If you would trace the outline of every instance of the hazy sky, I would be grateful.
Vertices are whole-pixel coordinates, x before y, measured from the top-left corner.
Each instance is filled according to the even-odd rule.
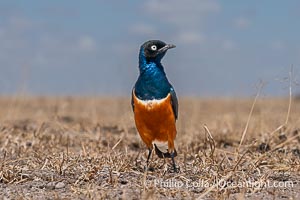
[[[0,0],[0,94],[13,94],[24,90],[29,93],[35,94],[82,95],[128,95],[138,75],[138,53],[140,45],[145,41],[151,39],[160,39],[166,42],[175,44],[177,48],[170,50],[163,61],[168,77],[179,95],[219,96],[246,95],[255,95],[255,85],[260,79],[268,83],[263,90],[265,95],[281,95],[287,94],[287,83],[281,82],[288,74],[291,64],[295,69],[295,76],[300,77],[300,1],[296,0],[253,0],[249,1],[227,0],[155,0],[143,1],[139,0],[125,1],[110,0],[70,1],[53,0],[49,1],[17,0]],[[295,90],[300,88],[295,86]]]

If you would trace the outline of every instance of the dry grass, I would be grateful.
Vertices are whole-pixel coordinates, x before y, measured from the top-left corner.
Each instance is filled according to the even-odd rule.
[[[136,132],[129,99],[62,97],[39,97],[18,96],[16,97],[0,97],[0,196],[15,199],[117,199],[158,199],[170,198],[179,199],[242,199],[246,198],[283,199],[287,198],[299,199],[300,187],[300,100],[293,100],[288,122],[286,123],[289,99],[278,99],[258,98],[250,117],[249,113],[253,104],[252,99],[180,99],[180,114],[178,122],[177,150],[179,154],[176,161],[180,168],[180,173],[169,173],[170,161],[158,158],[154,155],[151,160],[151,171],[144,172],[147,151]],[[261,185],[242,187],[236,184],[245,183],[250,180],[273,183],[292,183],[293,187],[272,188]],[[248,125],[245,133],[247,121]]]

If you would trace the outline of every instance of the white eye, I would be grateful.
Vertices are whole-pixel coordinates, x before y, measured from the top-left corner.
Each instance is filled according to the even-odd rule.
[[[156,51],[157,50],[157,46],[156,45],[152,45],[151,48],[151,50]]]

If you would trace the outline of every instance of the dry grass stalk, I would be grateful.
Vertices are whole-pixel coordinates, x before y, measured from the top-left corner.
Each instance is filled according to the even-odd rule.
[[[242,145],[247,132],[251,117],[252,117],[253,111],[258,98],[262,89],[264,85],[263,81],[262,83],[261,81],[258,86],[258,90],[255,97],[250,110],[246,124],[241,137],[237,152],[239,152],[241,145]]]

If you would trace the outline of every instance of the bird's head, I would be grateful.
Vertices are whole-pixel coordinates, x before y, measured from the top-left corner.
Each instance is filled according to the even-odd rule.
[[[139,57],[140,61],[144,61],[148,62],[151,61],[156,62],[160,62],[161,60],[164,56],[168,49],[175,48],[176,46],[172,44],[167,44],[159,40],[149,40],[142,45],[140,49],[140,53]]]

